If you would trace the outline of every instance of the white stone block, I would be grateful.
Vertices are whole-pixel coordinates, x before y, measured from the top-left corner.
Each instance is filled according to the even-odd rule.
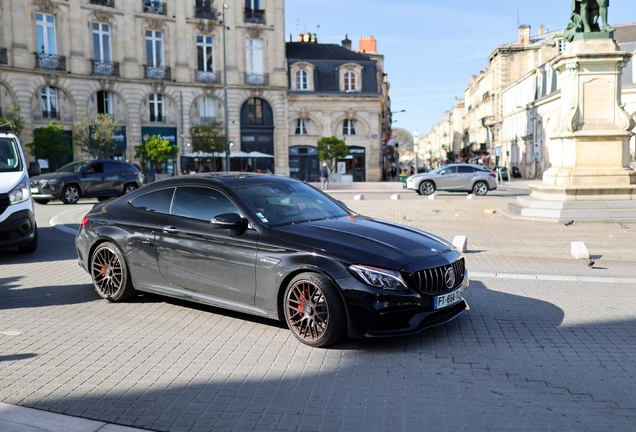
[[[468,194],[467,197],[467,199],[471,200],[475,198],[475,195],[473,194]]]
[[[360,194],[353,196],[354,201],[355,200],[364,200],[364,195]]]
[[[428,196],[429,201],[430,200],[435,200],[436,198],[436,194],[434,193]]]
[[[389,197],[393,200],[399,200],[400,198],[400,194],[394,194]]]
[[[571,245],[571,254],[574,258],[581,259],[589,259],[590,255],[588,250],[584,243],[585,242],[572,242]]]
[[[455,236],[452,242],[452,243],[456,248],[462,252],[467,252],[467,236]]]

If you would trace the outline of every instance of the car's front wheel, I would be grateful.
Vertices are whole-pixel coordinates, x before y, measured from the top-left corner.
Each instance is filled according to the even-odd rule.
[[[422,195],[430,195],[435,192],[435,186],[433,182],[431,181],[426,180],[421,183],[418,189],[419,194]]]
[[[115,302],[124,300],[135,295],[136,291],[133,286],[124,257],[123,253],[118,246],[110,242],[106,242],[99,245],[92,254],[90,266],[90,271],[94,286],[98,294],[104,299]]]
[[[305,344],[314,347],[323,347],[334,343],[342,339],[346,333],[346,322],[344,306],[341,298],[332,282],[325,276],[314,273],[302,273],[294,278],[289,284],[284,294],[284,313],[287,324],[296,338]]]
[[[480,196],[484,196],[487,194],[488,190],[488,186],[485,182],[481,181],[474,183],[473,189],[473,193],[476,195]]]
[[[127,194],[134,191],[134,190],[138,189],[137,185],[132,183],[128,183],[130,184],[126,184],[124,188],[124,194]]]
[[[80,190],[78,186],[73,184],[65,186],[62,192],[62,197],[61,195],[62,201],[66,204],[76,204],[80,198],[81,194]]]

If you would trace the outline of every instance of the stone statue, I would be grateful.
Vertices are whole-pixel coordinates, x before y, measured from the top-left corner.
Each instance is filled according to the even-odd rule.
[[[615,30],[607,24],[607,10],[609,6],[609,0],[573,0],[572,5],[572,13],[570,17],[570,21],[565,31],[565,38],[569,43],[573,40],[576,33],[584,33],[601,32],[610,33]],[[603,23],[602,29],[598,19],[601,18]]]

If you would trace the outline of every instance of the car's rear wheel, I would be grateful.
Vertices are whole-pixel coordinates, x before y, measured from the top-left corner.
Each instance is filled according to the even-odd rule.
[[[488,186],[485,182],[481,181],[474,183],[473,190],[474,195],[482,196],[486,195],[488,191]]]
[[[289,284],[284,294],[284,313],[287,324],[296,338],[305,344],[314,347],[323,347],[334,343],[342,339],[346,333],[346,322],[344,306],[335,286],[327,277],[314,273],[302,273],[294,278]]]
[[[126,184],[124,188],[124,194],[127,194],[137,189],[138,189],[137,185],[132,183],[128,184]]]
[[[136,292],[132,284],[123,253],[118,246],[110,242],[106,242],[99,245],[92,254],[90,266],[91,270],[91,275],[95,289],[100,296],[105,299],[114,302],[121,301],[134,296]]]
[[[64,187],[62,193],[62,197],[61,195],[62,201],[66,204],[76,204],[81,196],[80,188],[76,185],[68,185]]]
[[[421,183],[418,189],[419,194],[422,195],[430,195],[435,192],[435,186],[433,182],[431,181],[426,180]]]

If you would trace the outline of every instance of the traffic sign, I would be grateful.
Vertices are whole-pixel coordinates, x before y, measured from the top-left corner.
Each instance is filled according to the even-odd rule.
[[[534,152],[534,158],[539,159],[540,157],[540,156],[539,152]]]
[[[494,151],[495,156],[501,156],[501,148],[495,148]]]

